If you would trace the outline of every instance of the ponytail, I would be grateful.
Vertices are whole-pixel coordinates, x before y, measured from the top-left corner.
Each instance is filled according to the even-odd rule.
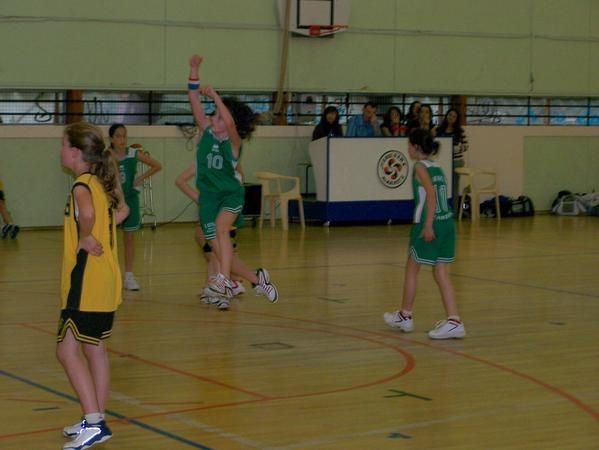
[[[95,175],[100,179],[106,193],[109,196],[111,207],[116,208],[119,204],[121,199],[119,173],[117,165],[110,150],[106,148],[101,130],[95,126],[85,122],[78,122],[68,125],[64,130],[70,144],[81,151],[83,160],[90,164],[90,172]]]
[[[92,165],[91,170],[92,173],[100,178],[105,191],[110,199],[111,208],[117,208],[120,202],[120,184],[118,176],[119,173],[116,161],[114,159],[110,150],[107,148],[103,150],[100,161]]]

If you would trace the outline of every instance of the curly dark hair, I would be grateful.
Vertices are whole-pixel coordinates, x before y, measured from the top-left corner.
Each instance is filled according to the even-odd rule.
[[[440,148],[439,142],[435,140],[433,135],[430,130],[422,128],[417,128],[410,131],[408,138],[409,138],[409,142],[413,145],[419,146],[422,152],[426,155],[433,155],[437,154]]]
[[[235,123],[238,134],[242,140],[250,139],[256,127],[257,119],[257,114],[253,112],[249,106],[243,102],[231,97],[226,97],[222,99],[223,103],[227,108],[231,114]]]

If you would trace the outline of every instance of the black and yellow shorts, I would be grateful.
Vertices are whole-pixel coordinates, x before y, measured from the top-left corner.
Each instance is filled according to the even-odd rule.
[[[115,312],[91,312],[65,309],[61,311],[58,329],[57,338],[57,342],[62,342],[68,329],[71,329],[73,335],[77,341],[84,343],[98,345],[100,341],[111,337]]]

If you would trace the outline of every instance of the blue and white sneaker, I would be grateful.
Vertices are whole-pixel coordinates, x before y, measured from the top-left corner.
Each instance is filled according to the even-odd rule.
[[[112,437],[112,433],[104,420],[96,424],[88,424],[84,418],[80,425],[80,430],[73,440],[67,443],[63,446],[63,450],[84,450],[89,448],[96,444],[104,442]],[[75,426],[71,427],[64,427],[63,434],[67,434],[67,428],[72,430]]]
[[[81,421],[71,426],[65,426],[63,429],[63,435],[64,437],[73,439],[74,438],[80,433],[84,426],[86,422],[84,417],[82,417]]]

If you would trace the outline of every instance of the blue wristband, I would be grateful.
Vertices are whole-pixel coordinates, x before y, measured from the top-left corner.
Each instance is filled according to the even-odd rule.
[[[199,80],[188,80],[188,90],[195,90],[199,89],[200,85],[200,84]]]

